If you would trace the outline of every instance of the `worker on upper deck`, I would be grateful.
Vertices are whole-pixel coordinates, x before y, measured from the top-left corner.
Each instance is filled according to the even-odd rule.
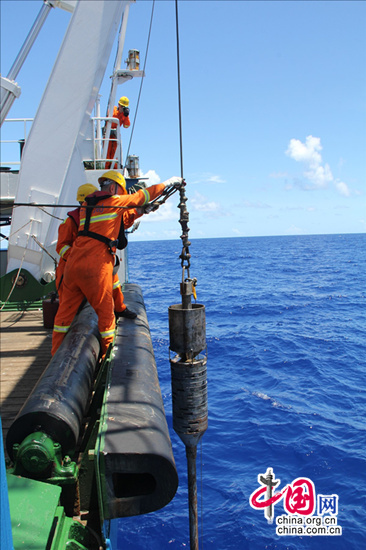
[[[63,290],[63,298],[54,321],[52,355],[56,352],[68,330],[82,302],[86,298],[98,315],[98,325],[101,336],[101,352],[104,357],[109,345],[113,342],[115,329],[115,320],[112,290],[112,276],[116,247],[122,247],[120,240],[124,238],[123,215],[124,207],[130,216],[142,215],[141,207],[161,195],[167,186],[182,184],[182,178],[176,177],[128,196],[124,177],[116,171],[109,171],[98,180],[101,186],[101,190],[94,193],[88,197],[81,208],[79,233],[71,249],[64,273]]]
[[[129,112],[129,99],[125,96],[123,96],[119,99],[118,106],[114,106],[113,114],[113,118],[118,118],[120,125],[127,129],[130,125]],[[111,126],[110,139],[107,152],[106,159],[113,159],[117,148],[117,134],[116,127],[117,129],[117,124],[113,122]],[[105,164],[105,168],[107,169],[111,168],[111,161],[107,161]],[[114,163],[114,168],[116,168],[116,163]]]

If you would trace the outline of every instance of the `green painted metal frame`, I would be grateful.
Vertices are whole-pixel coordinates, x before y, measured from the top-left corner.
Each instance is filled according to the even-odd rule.
[[[9,306],[14,303],[18,304],[17,309],[29,309],[33,307],[31,306],[56,290],[55,281],[49,283],[43,284],[36,280],[32,274],[23,268],[19,273],[22,284],[13,286],[19,270],[14,270],[6,274],[0,278],[0,297],[1,303]]]

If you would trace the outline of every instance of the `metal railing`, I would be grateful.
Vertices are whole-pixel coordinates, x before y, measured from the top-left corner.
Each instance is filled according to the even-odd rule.
[[[120,128],[118,119],[111,117],[91,117],[90,122],[92,126],[91,132],[87,136],[84,141],[83,154],[83,161],[86,169],[104,169],[106,163],[111,162],[111,169],[115,166],[120,169],[122,162],[122,149]],[[22,150],[30,131],[30,126],[34,119],[32,118],[15,118],[13,119],[5,119],[2,129],[2,137],[6,134],[10,138],[0,140],[1,150],[1,156],[0,167],[6,167],[16,169],[20,167],[21,161]],[[107,158],[108,146],[110,142],[116,142],[117,146],[114,158]],[[113,122],[118,126],[112,130],[116,132],[115,137],[107,138],[106,134],[110,128]],[[16,139],[9,139],[17,133],[23,136]],[[9,128],[11,123],[15,128]],[[22,125],[22,130],[19,129],[19,125]]]
[[[22,150],[30,130],[30,126],[34,119],[32,118],[15,118],[13,119],[5,119],[1,132],[2,136],[5,134],[4,129],[6,128],[8,134],[11,136],[16,134],[16,132],[23,136],[17,139],[1,139],[0,143],[1,145],[1,156],[0,167],[20,167]],[[10,129],[8,123],[10,123],[14,126]],[[9,158],[9,160],[4,161],[5,158]],[[22,129],[18,128],[22,125]],[[16,143],[17,147],[14,147]]]
[[[91,166],[85,165],[89,168],[95,169],[104,168],[106,163],[111,163],[111,168],[115,166],[120,169],[122,162],[122,149],[120,127],[119,121],[117,118],[109,117],[91,117],[91,122],[93,126],[92,131],[92,138],[88,137],[84,140],[86,146],[86,150],[91,152],[90,158],[85,158],[85,154],[83,157],[84,165],[91,162]],[[108,158],[107,156],[109,143],[116,142],[117,145],[114,158]],[[112,136],[108,137],[109,130],[110,131],[116,132],[114,137]],[[115,123],[118,127],[111,129],[111,123]],[[101,127],[104,122],[104,128]]]

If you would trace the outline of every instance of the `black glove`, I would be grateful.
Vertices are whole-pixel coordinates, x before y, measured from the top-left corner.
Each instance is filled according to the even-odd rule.
[[[144,213],[146,214],[150,214],[148,213],[152,212],[156,211],[159,207],[159,205],[157,204],[152,204],[150,203],[143,207],[144,209]]]
[[[123,113],[126,118],[127,116],[128,118],[129,114],[130,111],[128,107],[123,107]]]

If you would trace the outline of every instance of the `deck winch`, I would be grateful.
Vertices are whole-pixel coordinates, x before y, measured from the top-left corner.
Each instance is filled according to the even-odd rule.
[[[182,303],[169,306],[169,320],[170,350],[177,353],[176,357],[170,358],[173,408],[173,428],[186,446],[188,475],[190,542],[191,549],[198,549],[197,483],[196,478],[196,463],[197,445],[207,428],[208,416],[207,391],[207,354],[200,355],[206,348],[205,306],[197,303],[192,304],[192,296],[196,297],[195,287],[198,280],[191,279],[189,274],[190,260],[188,234],[189,230],[188,226],[189,214],[186,207],[187,200],[183,185],[180,189],[180,223],[182,227],[182,236],[183,250],[180,256],[182,268],[182,281],[180,285],[180,291],[182,298]]]
[[[76,477],[76,468],[68,456],[74,453],[91,392],[100,349],[100,338],[98,328],[98,318],[91,306],[87,303],[74,320],[61,346],[48,365],[44,373],[8,431],[6,443],[9,456],[15,463],[15,472],[30,476],[64,479],[66,484]]]

